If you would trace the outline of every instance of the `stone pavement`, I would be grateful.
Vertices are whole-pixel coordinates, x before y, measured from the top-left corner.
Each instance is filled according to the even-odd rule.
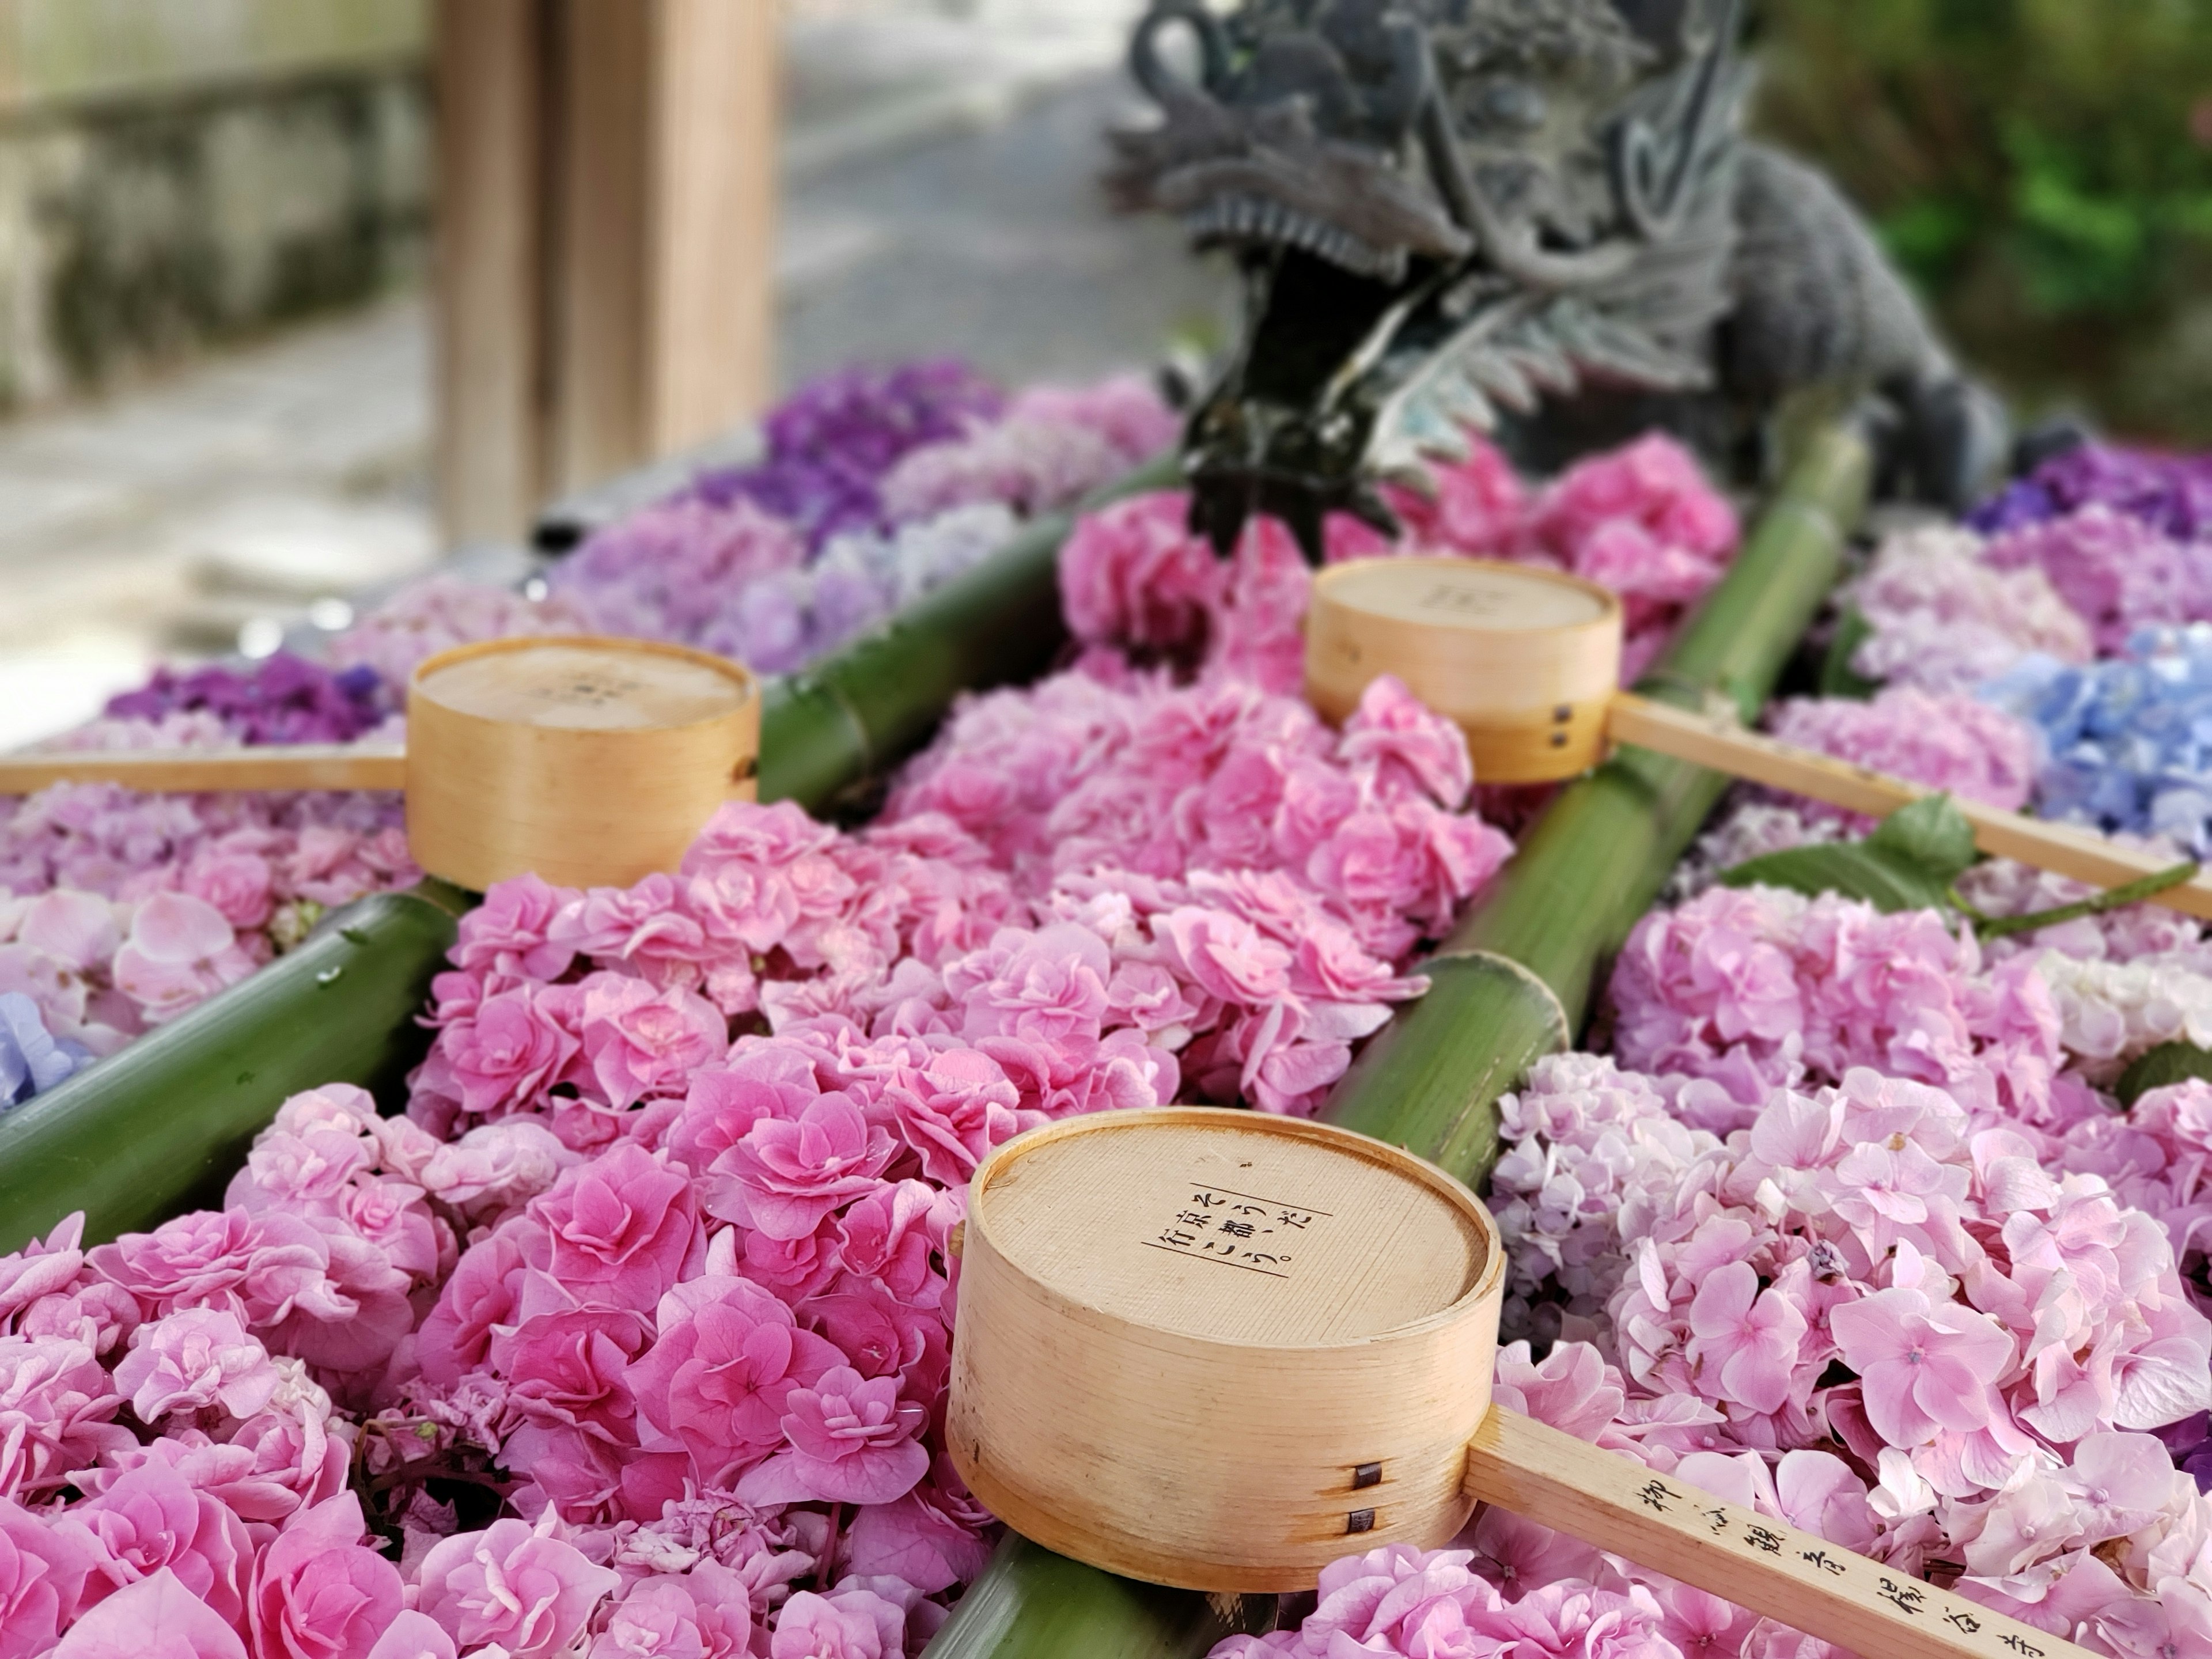
[[[1133,0],[797,0],[789,29],[779,368],[786,386],[847,362],[957,353],[1013,381],[1085,375],[1157,361],[1171,338],[1218,339],[1230,314],[1226,278],[1189,258],[1172,226],[1112,218],[1099,198],[1100,128],[1128,97],[1115,70]],[[439,553],[429,515],[428,345],[420,297],[407,296],[207,362],[100,403],[0,425],[0,749],[76,724],[159,657],[215,654],[297,624],[319,599],[318,622],[337,623],[342,596],[426,567]]]

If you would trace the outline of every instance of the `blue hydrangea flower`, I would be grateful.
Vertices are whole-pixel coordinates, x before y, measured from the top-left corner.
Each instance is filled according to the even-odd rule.
[[[37,1004],[23,992],[0,993],[0,1111],[15,1106],[64,1081],[91,1060],[88,1051],[74,1042],[57,1039],[48,1032]]]

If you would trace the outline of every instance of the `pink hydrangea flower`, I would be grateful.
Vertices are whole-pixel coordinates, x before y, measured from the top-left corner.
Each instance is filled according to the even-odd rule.
[[[896,1377],[865,1378],[847,1365],[825,1370],[814,1387],[792,1389],[781,1425],[788,1445],[742,1477],[737,1488],[739,1498],[756,1504],[820,1501],[878,1504],[890,1502],[912,1488],[927,1473],[930,1455],[917,1439],[927,1413],[919,1403],[902,1400]]]
[[[612,973],[598,973],[582,981],[583,1056],[602,1097],[612,1108],[626,1109],[648,1095],[680,1094],[692,1073],[722,1056],[727,1048],[727,1027],[722,1013],[696,993],[672,985],[657,991],[641,980]]]
[[[1223,567],[1209,545],[1188,531],[1187,497],[1178,492],[1137,495],[1083,517],[1063,547],[1058,567],[1062,605],[1071,631],[1081,641],[1120,642],[1146,650],[1174,650],[1203,643],[1210,609],[1219,603],[1224,585]]]
[[[2020,527],[1990,542],[1984,556],[1989,564],[2001,571],[2039,568],[2069,607],[2088,622],[2100,651],[2116,652],[2136,628],[2150,623],[2191,622],[2212,613],[2212,594],[2207,594],[2191,550],[2142,520],[2096,502],[2048,522]]]
[[[367,1659],[404,1608],[404,1591],[399,1572],[377,1552],[363,1545],[366,1529],[357,1498],[349,1492],[299,1514],[263,1552],[256,1565],[248,1602],[249,1625],[257,1659]]]
[[[1710,1369],[1714,1394],[1760,1413],[1778,1412],[1787,1401],[1808,1321],[1784,1290],[1759,1288],[1757,1272],[1746,1261],[1724,1264],[1705,1278],[1690,1308],[1689,1323],[1693,1337],[1687,1352],[1692,1364]]]
[[[123,1401],[88,1343],[57,1335],[0,1337],[0,1496],[18,1498],[44,1497],[66,1483],[73,1473],[134,1442],[130,1431],[112,1420]]]
[[[582,1047],[571,1026],[575,997],[566,987],[511,989],[487,997],[466,1018],[453,1020],[440,1032],[433,1063],[442,1061],[463,1110],[481,1115],[535,1103],[551,1087],[566,1078]]]
[[[747,1584],[738,1574],[714,1559],[706,1559],[683,1575],[654,1576],[637,1582],[612,1609],[605,1630],[595,1638],[586,1659],[749,1659],[756,1653],[751,1603]]]
[[[535,1223],[520,1227],[500,1227],[463,1255],[417,1332],[415,1357],[425,1377],[448,1387],[487,1362],[492,1337],[497,1327],[513,1323],[531,1255],[548,1251]]]
[[[672,1284],[699,1241],[696,1203],[690,1180],[665,1160],[633,1144],[618,1146],[564,1176],[551,1190],[531,1203],[529,1212],[543,1229],[548,1272],[566,1286],[587,1287],[619,1306],[649,1305]]]
[[[826,1596],[808,1591],[797,1592],[786,1603],[769,1648],[770,1659],[903,1659],[906,1614],[896,1605],[866,1589],[840,1589]]]
[[[211,906],[235,929],[247,932],[264,927],[275,909],[275,873],[266,858],[250,853],[208,849],[194,858],[183,870],[181,891]]]
[[[117,952],[112,967],[115,986],[139,1006],[149,1022],[165,1021],[251,973],[258,964],[252,956],[239,946],[233,926],[222,911],[204,900],[181,892],[157,892],[141,902],[133,915],[128,940]]]
[[[254,1560],[253,1544],[238,1516],[214,1496],[191,1488],[176,1469],[163,1463],[148,1462],[126,1471],[101,1491],[72,1509],[72,1516],[88,1528],[100,1547],[100,1556],[84,1586],[84,1604],[92,1607],[115,1592],[167,1571],[230,1626],[244,1626],[246,1593]]]
[[[246,1659],[246,1649],[232,1623],[216,1612],[174,1572],[162,1568],[106,1600],[80,1618],[52,1652],[59,1659]]]
[[[458,1659],[453,1638],[434,1620],[420,1612],[407,1608],[399,1613],[370,1650],[367,1659]]]
[[[514,1659],[553,1659],[581,1633],[595,1607],[621,1583],[618,1574],[594,1565],[574,1546],[515,1518],[495,1521],[484,1531],[461,1534],[440,1540],[423,1558],[418,1573],[418,1610],[440,1624],[464,1652],[495,1643]]]
[[[2039,756],[2034,729],[2008,714],[1963,695],[1933,695],[1904,685],[1882,690],[1870,702],[1841,699],[1792,699],[1779,704],[1769,720],[1771,731],[1779,740],[2008,811],[2025,807],[2033,792]],[[1835,811],[1816,804],[1810,808],[1817,816]]]
[[[794,1120],[763,1118],[715,1162],[717,1173],[727,1172],[716,1196],[708,1200],[714,1212],[784,1241],[806,1237],[833,1211],[872,1189],[892,1154],[892,1143],[888,1132],[871,1123],[848,1095],[835,1091],[816,1097]]]
[[[0,1498],[0,1659],[33,1659],[47,1651],[76,1616],[88,1577],[99,1551],[89,1534],[72,1519],[38,1516],[11,1499]]]
[[[143,1423],[155,1424],[173,1412],[192,1412],[215,1405],[235,1418],[249,1418],[267,1405],[279,1385],[279,1376],[265,1347],[245,1330],[234,1313],[219,1308],[183,1309],[141,1327],[132,1336],[131,1350],[115,1367],[115,1386],[131,1395],[132,1408]]]
[[[546,981],[557,979],[574,958],[574,947],[550,942],[555,918],[581,896],[571,890],[554,888],[532,873],[526,875],[494,884],[481,903],[461,918],[453,959],[463,969]]]
[[[845,1357],[831,1342],[799,1326],[787,1304],[743,1278],[694,1279],[662,1299],[656,1342],[634,1367],[641,1406],[653,1425],[684,1445],[707,1480],[719,1482],[732,1467],[758,1461],[782,1443],[784,1421],[793,1389],[816,1384]]]

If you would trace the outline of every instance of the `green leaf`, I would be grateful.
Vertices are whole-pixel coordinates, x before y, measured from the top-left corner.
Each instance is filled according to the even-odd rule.
[[[1948,885],[1971,866],[1978,857],[1972,825],[1946,793],[1923,797],[1896,811],[1881,823],[1863,844],[1867,848],[1907,864]]]
[[[1972,828],[1946,793],[1920,799],[1892,816],[1864,841],[1795,848],[1749,860],[1722,874],[1720,881],[1731,888],[1765,884],[1816,896],[1825,891],[1869,903],[1884,913],[1948,907],[1950,885],[1975,860]]]
[[[2159,1045],[2136,1059],[2123,1073],[2113,1091],[2123,1104],[2131,1108],[2139,1097],[2148,1091],[2195,1078],[2212,1080],[2212,1052],[2181,1041]]]
[[[1881,687],[1881,682],[1860,674],[1851,665],[1859,647],[1873,635],[1874,628],[1855,605],[1844,608],[1820,668],[1818,688],[1820,696],[1867,702]]]
[[[1759,885],[1794,890],[1813,897],[1827,891],[1869,903],[1886,914],[1946,905],[1945,883],[1930,879],[1909,866],[1869,851],[1865,842],[1801,847],[1754,859],[1723,872],[1719,878],[1723,885],[1738,888]]]

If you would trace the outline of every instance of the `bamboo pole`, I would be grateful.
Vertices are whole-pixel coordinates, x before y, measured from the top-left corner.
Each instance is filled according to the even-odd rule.
[[[1723,775],[1629,745],[1565,791],[1531,830],[1494,885],[1438,951],[1438,960],[1503,958],[1528,970],[1510,994],[1522,1002],[1553,998],[1567,1038],[1581,1028],[1599,969],[1645,911],[1730,781]],[[1839,574],[1846,536],[1864,507],[1869,471],[1867,448],[1856,434],[1832,428],[1812,438],[1725,578],[1638,689],[1656,700],[1698,708],[1717,691],[1734,701],[1746,723],[1755,720],[1790,654]],[[1409,1147],[1479,1186],[1497,1155],[1495,1101],[1540,1049],[1511,1059],[1487,1035],[1500,1020],[1505,980],[1451,977],[1379,1032],[1331,1097],[1330,1121]]]
[[[414,1024],[469,901],[458,890],[429,881],[410,891],[373,896],[350,907],[287,957],[94,1067],[0,1118],[0,1252],[15,1250],[76,1210],[85,1211],[87,1243],[154,1226],[185,1207],[216,1201],[253,1137],[289,1094],[336,1081],[361,1084],[391,1105],[404,1097],[404,1075],[421,1057],[429,1035]]]
[[[332,1081],[373,1085],[392,1103],[426,1040],[415,1021],[454,936],[454,920],[472,899],[434,882],[413,891],[362,900],[310,944],[0,1120],[0,1253],[15,1249],[76,1209],[86,1210],[90,1239],[150,1225],[212,1196],[288,1094]],[[1058,514],[1030,523],[1004,550],[807,671],[769,684],[763,699],[760,799],[791,799],[818,814],[861,793],[932,733],[957,693],[1029,676],[1046,668],[1065,638],[1057,601],[1056,555],[1073,520]],[[1171,462],[1161,460],[1099,493],[1099,501],[1171,480]]]
[[[1332,1093],[1324,1117],[1421,1153],[1478,1188],[1498,1154],[1495,1103],[1537,1057],[1565,1047],[1581,1026],[1599,966],[1646,909],[1729,781],[1694,766],[1627,747],[1562,793],[1534,828],[1503,873],[1426,967],[1430,993],[1385,1027]],[[1640,688],[1648,695],[1695,707],[1719,690],[1753,719],[1839,573],[1845,538],[1864,507],[1869,453],[1855,432],[1823,427],[1810,436],[1729,574]],[[1156,1590],[1144,1601],[1116,1597],[1118,1579],[1025,1544],[1008,1544],[926,1650],[927,1659],[1197,1659],[1225,1632],[1203,1622],[1206,1597]]]

